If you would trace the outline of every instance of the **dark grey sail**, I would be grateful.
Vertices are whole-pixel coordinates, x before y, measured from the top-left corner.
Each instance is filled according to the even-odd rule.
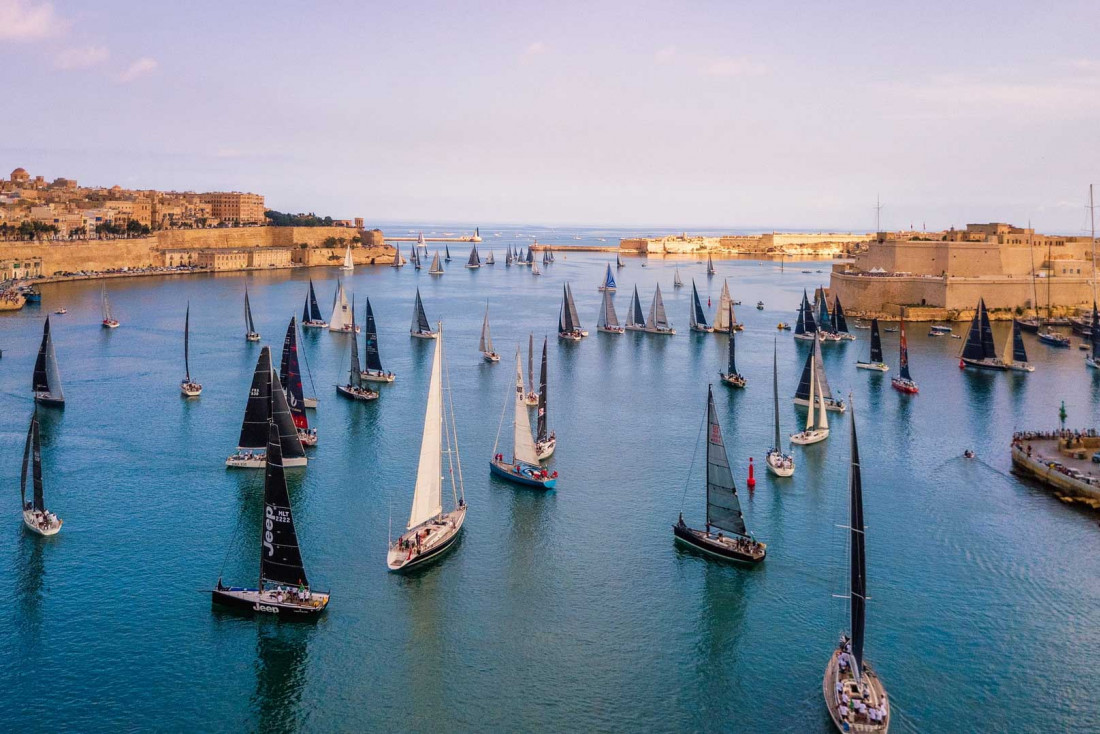
[[[1094,301],[1092,313],[1092,325],[1090,339],[1092,350],[1091,354],[1094,361],[1100,361],[1100,314],[1098,311],[1097,303]]]
[[[257,450],[267,445],[267,428],[271,413],[271,381],[272,367],[269,347],[264,345],[258,358],[250,390],[238,443],[238,448]]]
[[[366,335],[365,344],[366,348],[365,357],[365,366],[368,371],[377,372],[383,371],[380,359],[376,321],[373,312],[370,302],[368,297],[366,307]]]
[[[247,331],[250,334],[255,333],[255,330],[252,313],[250,307],[250,303],[247,289],[246,288],[245,297],[245,315]]]
[[[884,361],[883,356],[878,318],[872,318],[871,327],[870,355],[869,360],[872,363],[881,363]]]
[[[734,375],[738,374],[735,361],[735,329],[731,328],[729,331],[728,348],[728,375]],[[734,323],[733,318],[733,309],[731,304],[730,311],[730,324]]]
[[[804,288],[803,301],[803,309],[804,333],[816,333],[818,330],[818,325],[815,319],[812,306],[809,301],[807,293]]]
[[[271,398],[270,413],[272,422],[278,428],[282,449],[282,459],[296,459],[305,457],[304,448],[301,443],[287,400],[287,396],[277,375],[272,370],[270,392]]]
[[[777,344],[773,339],[773,379],[774,425],[775,431],[773,448],[776,450],[781,450],[781,439],[779,417],[778,380],[777,373]]]
[[[1025,346],[1022,337],[1022,333],[1019,323],[1014,319],[1012,325],[1013,353],[1012,360],[1017,363],[1026,363],[1028,360]],[[1093,342],[1095,350],[1095,339]]]
[[[303,385],[301,380],[297,341],[297,325],[293,316],[285,334],[279,374],[279,380],[285,389],[287,402],[296,428],[308,431],[309,425],[305,411]]]
[[[306,320],[323,321],[323,317],[320,310],[312,280],[309,281],[309,319]]]
[[[578,312],[572,295],[570,286],[566,282],[565,289],[567,309],[572,326],[573,329],[581,329],[581,325]]]
[[[694,280],[692,278],[692,325],[700,327],[705,329],[709,327]]]
[[[303,325],[310,320],[310,294],[308,291],[303,305],[302,320]]]
[[[268,427],[266,443],[267,448],[264,490],[264,514],[261,533],[260,564],[260,589],[264,588],[265,583],[308,587],[308,580],[304,568],[294,524],[283,464],[282,442],[279,429],[272,422]]]
[[[851,420],[851,452],[849,478],[850,542],[850,586],[851,638],[852,654],[855,660],[855,671],[858,678],[863,666],[867,592],[866,577],[866,560],[862,492],[861,471],[854,412],[854,408]]]
[[[545,338],[544,339],[541,364],[537,412],[537,436],[536,440],[541,442],[548,438],[547,421],[547,342]]]
[[[191,381],[189,370],[189,302],[188,302],[185,313],[185,334],[184,345],[185,367],[185,381],[189,384]]]
[[[717,415],[712,389],[708,385],[707,479],[707,528],[714,527],[742,536],[747,536],[747,530],[744,522]]]
[[[32,390],[36,396],[42,395],[44,399],[50,402],[64,403],[64,395],[60,379],[51,333],[49,316],[47,316],[44,326],[43,335],[35,365],[32,380]]]
[[[449,252],[449,245],[445,245],[445,260],[446,262],[450,262],[452,258]]]
[[[413,327],[413,331],[419,333],[426,333],[430,331],[430,325],[426,316],[419,290],[417,288],[414,308]]]
[[[42,470],[41,463],[41,452],[38,415],[36,405],[29,427],[23,456],[20,485],[21,489],[22,508],[27,509],[26,490],[28,470],[30,468],[32,479],[32,509],[39,511],[45,511]]]
[[[356,387],[360,387],[362,383],[361,368],[358,346],[358,339],[354,338],[355,330],[354,301],[353,295],[352,309],[352,332],[353,338],[351,342],[351,354],[349,370],[349,384]]]
[[[810,382],[811,369],[813,369],[814,350],[812,348],[808,354],[802,371],[800,376],[799,383],[796,389],[795,398],[801,400],[809,400]]]
[[[845,315],[840,302],[839,296],[834,296],[834,309],[832,315],[832,323],[833,331],[837,333],[849,333],[849,329],[847,324]]]
[[[393,261],[390,266],[399,269],[402,265],[401,261],[400,246],[399,244],[395,244],[395,253]]]
[[[559,331],[563,333],[571,332],[577,327],[572,319],[572,310],[569,306],[569,299],[568,286],[563,284],[563,301],[561,309],[561,314],[559,320]]]
[[[820,344],[819,340],[815,339],[813,347],[807,357],[795,395],[796,399],[809,401],[809,390],[811,364],[814,370],[815,392],[828,402],[834,400],[825,374]]]
[[[827,304],[824,288],[821,286],[815,294],[815,299],[818,303],[819,308],[818,321],[822,329],[832,328],[832,319]]]
[[[981,309],[983,304],[979,300],[979,305],[972,319],[968,332],[962,355],[963,360],[969,360],[980,361],[986,357],[982,344],[981,325]]]
[[[992,333],[992,329],[987,310],[984,303],[984,299],[980,299],[979,305],[981,330],[981,339],[982,349],[985,357],[995,359],[997,355]]]
[[[799,304],[798,314],[794,330],[794,334],[805,334],[806,332],[804,315],[805,311],[805,302]]]
[[[631,306],[631,315],[628,324],[636,326],[643,326],[645,323],[645,317],[643,313],[637,288],[635,285],[633,294],[633,298]]]
[[[468,267],[479,267],[481,263],[478,251],[476,245],[471,249],[469,258],[467,264]]]

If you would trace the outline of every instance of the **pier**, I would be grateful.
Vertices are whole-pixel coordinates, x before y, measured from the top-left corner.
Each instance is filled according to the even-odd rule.
[[[473,236],[449,237],[424,237],[424,242],[457,243],[477,243],[482,242],[482,237],[475,235]],[[420,237],[392,237],[388,236],[384,238],[386,242],[418,242]]]
[[[1054,491],[1055,495],[1065,502],[1078,502],[1100,510],[1100,463],[1092,462],[1092,456],[1100,450],[1100,436],[1092,430],[1086,431],[1021,432],[1014,434],[1011,450],[1011,456],[1014,472],[1032,478]]]

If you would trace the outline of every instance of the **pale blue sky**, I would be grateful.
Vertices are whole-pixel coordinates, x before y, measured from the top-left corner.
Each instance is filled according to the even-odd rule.
[[[960,226],[969,221],[1032,221],[1040,230],[1078,232],[1087,226],[1087,185],[1100,179],[1100,3],[1094,2],[575,2],[161,2],[0,0],[0,169],[79,178],[82,183],[154,188],[251,190],[265,194],[271,208],[382,220],[557,223],[669,226],[871,228],[876,194],[882,194],[884,227]]]

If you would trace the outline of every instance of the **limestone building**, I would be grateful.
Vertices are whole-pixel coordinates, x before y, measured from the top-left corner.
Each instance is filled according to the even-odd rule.
[[[210,206],[211,214],[214,218],[224,221],[245,224],[262,224],[265,220],[264,196],[258,194],[235,192],[214,192],[201,195],[202,201]]]

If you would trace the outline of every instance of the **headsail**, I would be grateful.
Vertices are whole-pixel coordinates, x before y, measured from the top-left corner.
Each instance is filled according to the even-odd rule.
[[[1017,321],[1013,318],[1011,333],[1012,347],[1011,356],[1013,362],[1023,364],[1028,362],[1026,350],[1022,337],[1022,332]]]
[[[285,334],[279,374],[280,383],[284,386],[287,401],[295,427],[299,429],[308,430],[309,426],[304,407],[304,396],[298,357],[297,336],[297,325],[293,316]]]
[[[581,324],[576,306],[572,295],[570,286],[567,282],[565,285],[566,303],[567,308],[573,329],[582,329]]]
[[[444,420],[442,378],[442,362],[443,334],[440,328],[433,355],[423,432],[412,505],[406,529],[412,529],[440,515],[442,511],[442,444],[444,432]]]
[[[849,475],[850,587],[851,637],[852,655],[855,661],[854,670],[858,681],[863,669],[863,657],[865,633],[867,588],[866,581],[866,563],[861,472],[854,412],[854,408],[851,418],[851,450]]]
[[[376,322],[370,302],[368,297],[366,305],[366,320],[365,329],[366,333],[365,344],[365,366],[366,370],[374,372],[383,372],[382,365],[381,365]]]
[[[818,317],[818,323],[821,329],[827,330],[832,328],[832,319],[827,304],[827,300],[824,287],[819,287],[815,294],[815,300],[819,308]]]
[[[276,373],[272,370],[270,391],[271,397],[271,419],[279,432],[283,459],[301,459],[306,456],[298,434],[296,426],[287,401],[287,396]]]
[[[255,333],[255,329],[250,304],[248,292],[246,287],[245,292],[245,304],[244,304],[247,333],[251,334]]]
[[[883,357],[878,319],[872,317],[871,326],[870,354],[869,361],[873,363],[883,363]]]
[[[701,303],[694,279],[692,279],[692,305],[690,326],[694,328],[697,327],[705,329],[709,328]]]
[[[444,273],[438,252],[435,252],[429,270],[429,274],[434,275],[440,275]]]
[[[538,457],[532,436],[527,407],[525,401],[522,368],[522,358],[520,350],[517,346],[516,355],[516,385],[514,415],[514,445],[513,454],[515,462],[538,466]]]
[[[26,507],[26,489],[28,470],[31,469],[32,481],[32,509],[40,511],[45,511],[42,470],[41,463],[41,452],[38,415],[36,406],[33,412],[27,435],[23,457],[20,483],[22,502],[22,507]]]
[[[605,290],[601,306],[600,317],[598,325],[603,328],[618,328],[619,324],[613,302],[612,291]]]
[[[351,350],[349,373],[349,384],[357,387],[361,386],[362,382],[361,367],[358,346],[358,340],[355,334],[354,297],[353,298],[351,327],[352,331]]]
[[[419,290],[417,288],[414,306],[414,311],[411,330],[414,333],[426,333],[430,331],[430,326],[425,313]]]
[[[905,332],[904,320],[902,319],[899,326],[900,330],[899,363],[900,361],[900,377],[905,380],[912,380],[910,373],[909,366],[907,343]]]
[[[726,451],[714,401],[712,388],[708,387],[707,476],[707,525],[715,527],[745,537],[747,533]]]
[[[467,265],[467,267],[473,268],[480,267],[481,263],[478,251],[475,244],[471,249],[470,254]]]
[[[309,297],[308,301],[309,309],[309,320],[318,321],[322,321],[323,319],[317,299],[315,290],[311,279],[310,278],[309,287]]]
[[[51,334],[49,315],[44,322],[43,335],[35,365],[32,380],[32,391],[37,394],[46,392],[53,400],[64,401],[64,394],[61,384],[55,352]]]
[[[263,346],[258,358],[247,402],[238,443],[238,449],[255,450],[266,447],[268,438],[268,426],[271,415],[271,359],[269,347]]]
[[[260,579],[262,588],[264,583],[308,587],[309,583],[305,572],[295,528],[285,476],[279,429],[272,422],[268,427],[266,443],[267,447],[264,489],[264,517],[262,525],[260,556]]]
[[[338,280],[336,293],[334,297],[334,303],[332,315],[329,321],[329,329],[332,331],[342,331],[346,329],[351,320],[351,315],[349,311],[349,306],[344,288],[341,282]]]
[[[479,350],[483,353],[493,353],[493,348],[489,324],[489,308],[487,303],[485,311],[479,345]]]
[[[665,330],[670,328],[659,285],[656,286],[654,297],[651,306],[649,316],[646,322],[646,329],[660,329]]]
[[[537,412],[537,440],[541,442],[548,438],[547,419],[547,341],[544,337],[541,366],[540,369],[539,392]]]
[[[832,326],[834,332],[844,334],[849,333],[847,322],[840,302],[839,295],[834,295],[834,307],[832,315]]]

